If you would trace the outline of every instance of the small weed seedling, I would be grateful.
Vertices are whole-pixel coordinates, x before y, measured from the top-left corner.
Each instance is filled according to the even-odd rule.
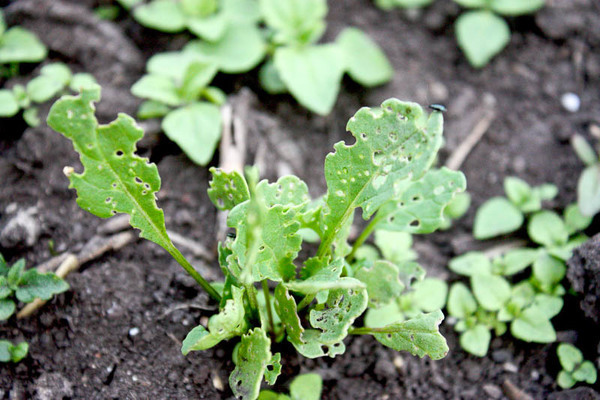
[[[260,392],[258,400],[320,400],[323,385],[322,378],[317,373],[308,373],[297,376],[293,379],[290,385],[290,395],[279,394],[269,390],[264,390]]]
[[[586,216],[592,217],[600,211],[600,157],[594,149],[584,138],[579,135],[575,135],[572,139],[572,144],[574,149],[580,160],[584,163],[586,167],[579,178],[577,190],[578,204],[580,212]]]
[[[190,159],[199,165],[205,165],[211,160],[221,135],[221,118],[219,106],[225,101],[226,96],[219,88],[208,86],[217,72],[217,65],[190,51],[181,51],[155,55],[148,62],[147,67],[148,73],[133,85],[131,90],[134,95],[148,100],[141,105],[137,115],[141,118],[149,118],[164,117],[161,128],[169,138],[178,144]]]
[[[130,214],[130,225],[141,231],[140,235],[165,248],[220,306],[220,312],[209,319],[207,327],[200,325],[191,330],[183,342],[182,353],[207,349],[224,340],[242,337],[233,355],[236,365],[228,380],[237,399],[257,399],[262,379],[273,385],[281,370],[281,354],[271,352],[271,344],[286,339],[304,356],[311,358],[342,354],[345,350],[344,338],[350,335],[370,335],[383,344],[396,350],[437,359],[444,357],[449,348],[437,329],[444,316],[439,309],[428,313],[415,313],[405,320],[398,320],[381,327],[353,326],[354,321],[368,309],[378,309],[394,302],[424,275],[421,267],[413,261],[395,263],[384,259],[368,260],[355,258],[356,251],[375,230],[388,230],[413,233],[429,233],[443,223],[442,211],[455,194],[464,190],[466,183],[463,173],[446,169],[430,170],[442,141],[442,113],[434,111],[427,116],[417,104],[390,99],[379,108],[362,108],[347,124],[356,142],[351,146],[338,142],[325,160],[326,196],[316,201],[311,200],[305,183],[295,176],[284,176],[274,183],[259,181],[256,169],[248,168],[244,175],[212,168],[209,196],[218,209],[229,211],[227,222],[237,233],[219,245],[219,261],[225,281],[211,286],[175,247],[167,235],[163,213],[157,206],[155,194],[161,186],[156,166],[134,154],[136,143],[143,135],[133,119],[123,114],[110,124],[99,126],[95,117],[93,103],[100,99],[100,87],[83,91],[79,97],[65,96],[52,107],[48,119],[49,126],[72,140],[84,168],[81,174],[66,168],[72,187],[77,190],[79,206],[104,219],[118,213]],[[313,231],[320,241],[317,253],[303,261],[297,259],[302,246],[301,228]],[[371,221],[352,247],[347,243],[356,208],[361,208],[363,218]]]
[[[27,124],[34,127],[40,124],[37,107],[33,104],[38,104],[43,103],[59,95],[64,93],[67,87],[76,92],[85,87],[96,84],[94,77],[87,73],[78,73],[73,75],[67,66],[61,63],[53,63],[43,66],[39,76],[30,80],[26,86],[16,85],[11,89],[0,89],[0,118],[5,117],[11,117],[17,114],[21,110],[23,110],[23,117]]]
[[[25,272],[25,261],[21,259],[9,267],[0,253],[0,321],[5,321],[13,315],[16,309],[16,301],[27,303],[31,303],[37,298],[44,300],[48,300],[55,295],[64,292],[70,287],[64,280],[52,273],[40,273],[35,269],[30,269]],[[28,351],[28,343],[22,342],[15,346],[11,342],[4,340],[0,340],[0,362],[18,362],[26,356]]]
[[[44,44],[30,31],[20,27],[13,27],[7,30],[2,9],[0,9],[0,77],[4,76],[8,77],[16,75],[18,71],[18,63],[28,63],[39,62],[45,59],[47,55],[47,50]],[[3,101],[0,98],[0,107]]]
[[[575,203],[567,207],[562,218],[554,212],[541,210],[541,199],[549,196],[553,191],[548,184],[532,189],[524,182],[515,178],[506,178],[505,187],[511,201],[498,197],[483,204],[477,213],[474,232],[486,222],[484,233],[504,231],[510,225],[511,231],[517,229],[524,222],[522,212],[536,211],[529,219],[527,230],[531,241],[541,247],[535,248],[515,248],[491,260],[482,252],[470,252],[455,258],[448,264],[451,270],[470,279],[470,290],[464,283],[455,283],[450,290],[447,307],[450,315],[458,319],[455,329],[461,333],[460,344],[467,352],[483,357],[488,350],[492,329],[498,335],[502,335],[510,323],[510,332],[514,337],[529,342],[548,343],[556,340],[556,334],[550,320],[562,310],[565,289],[561,284],[566,272],[566,262],[571,256],[572,250],[588,238],[579,232],[587,228],[592,219],[581,215]],[[502,216],[506,219],[510,212],[519,217],[508,225],[497,218]],[[531,266],[530,278],[515,282],[513,276],[520,276]],[[500,230],[497,222],[504,224]]]
[[[455,33],[458,44],[473,67],[481,68],[488,64],[491,59],[506,47],[510,40],[510,29],[507,23],[502,17],[511,17],[531,14],[543,7],[545,0],[453,0],[461,6],[470,9],[459,16],[455,23]],[[411,8],[423,7],[431,4],[435,0],[376,0],[376,4],[383,9],[390,9],[394,7]]]
[[[557,383],[561,388],[566,389],[573,387],[578,382],[585,382],[591,385],[595,383],[597,379],[597,371],[594,365],[591,361],[584,361],[581,351],[573,345],[566,343],[561,343],[557,349],[557,353],[562,369],[557,378]]]

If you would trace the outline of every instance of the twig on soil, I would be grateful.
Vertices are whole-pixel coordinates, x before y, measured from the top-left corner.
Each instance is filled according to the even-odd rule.
[[[502,387],[505,395],[511,400],[533,400],[533,398],[522,390],[516,386],[510,381],[508,379],[503,382]]]
[[[108,251],[117,251],[134,241],[135,237],[134,232],[123,232],[106,238],[98,236],[94,236],[82,249],[77,256],[81,265],[82,265],[101,256]]]
[[[182,346],[182,342],[172,333],[171,332],[167,332],[166,335],[177,344],[178,347],[180,347]]]
[[[446,162],[445,166],[452,170],[459,170],[459,169],[471,151],[482,138],[489,128],[496,116],[496,112],[488,110],[484,112],[483,117],[475,125],[469,134],[461,144],[455,149]]]
[[[156,318],[161,319],[167,316],[171,313],[178,310],[187,309],[196,309],[206,311],[206,310],[210,311],[214,311],[218,309],[218,307],[214,306],[205,306],[197,304],[180,304],[175,306],[168,309]]]

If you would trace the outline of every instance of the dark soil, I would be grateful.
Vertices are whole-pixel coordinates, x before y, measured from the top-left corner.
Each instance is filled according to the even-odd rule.
[[[496,115],[488,131],[463,164],[475,207],[491,196],[502,194],[502,180],[509,175],[517,175],[532,184],[555,183],[561,192],[548,206],[559,210],[575,199],[576,178],[583,168],[567,142],[575,132],[588,137],[600,124],[600,6],[596,0],[554,0],[534,16],[509,19],[513,33],[510,45],[484,69],[476,72],[469,66],[455,44],[452,23],[461,10],[450,0],[442,0],[419,12],[383,12],[366,0],[330,1],[326,40],[332,40],[344,26],[355,25],[368,32],[385,50],[397,71],[392,83],[368,91],[347,80],[332,115],[320,118],[305,111],[288,96],[269,97],[258,89],[255,70],[248,78],[224,76],[218,78],[240,104],[250,104],[246,123],[250,139],[246,163],[257,163],[268,179],[292,172],[308,182],[314,196],[324,193],[323,160],[335,142],[346,139],[345,122],[360,106],[377,105],[390,96],[422,103],[444,103],[448,106],[442,162],[459,145],[486,111],[494,110]],[[182,357],[179,344],[189,330],[214,312],[214,306],[164,251],[148,241],[139,241],[90,263],[68,278],[72,289],[51,302],[33,318],[0,324],[0,338],[29,341],[31,354],[19,364],[3,366],[0,375],[0,399],[231,399],[226,379],[233,368],[230,358],[233,342]],[[347,339],[347,353],[334,359],[304,360],[289,348],[277,389],[285,391],[290,378],[300,372],[316,371],[325,378],[324,399],[505,399],[505,380],[535,399],[595,398],[592,389],[559,392],[553,380],[558,371],[554,345],[533,345],[511,340],[508,336],[494,339],[488,357],[479,359],[461,351],[451,327],[442,327],[451,350],[447,358],[434,362],[387,350],[367,336]],[[61,168],[79,164],[69,142],[48,128],[26,129],[17,117],[0,124],[0,250],[11,262],[23,256],[31,267],[51,258],[52,252],[78,252],[104,222],[78,208]],[[99,3],[93,0],[12,0],[6,11],[9,24],[21,24],[36,32],[51,50],[50,59],[68,62],[74,70],[91,71],[103,86],[103,100],[98,107],[100,121],[108,122],[120,111],[134,115],[139,101],[129,94],[129,87],[144,71],[144,60],[155,52],[181,47],[186,36],[167,36],[141,28],[125,15],[115,22],[98,21],[90,10]],[[140,153],[156,161],[164,184],[159,199],[170,229],[191,238],[212,249],[216,244],[216,213],[207,196],[208,170],[194,165],[154,130],[142,141]],[[416,239],[421,262],[431,274],[452,278],[444,267],[450,257],[479,245],[470,239],[474,208],[452,230]],[[591,329],[573,296],[557,321],[560,339],[585,344],[587,358],[595,358],[599,332]],[[581,98],[581,110],[572,114],[561,107],[560,96],[572,91]],[[219,279],[218,266],[186,254],[208,279]],[[6,228],[15,217],[21,222],[14,230]],[[20,80],[12,79],[4,84],[11,86]]]

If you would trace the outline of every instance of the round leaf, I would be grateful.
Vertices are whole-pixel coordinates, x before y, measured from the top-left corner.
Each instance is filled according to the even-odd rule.
[[[535,214],[531,219],[528,225],[528,234],[533,241],[537,243],[548,247],[565,245],[568,240],[569,235],[566,227],[563,221],[556,213],[549,211],[542,211]]]
[[[462,348],[466,351],[476,356],[483,357],[487,354],[491,338],[491,333],[489,329],[483,325],[477,324],[472,328],[467,330],[461,334],[459,341]]]
[[[449,293],[447,306],[449,314],[457,318],[464,319],[475,312],[477,308],[477,302],[467,287],[467,286],[460,282],[452,285]]]
[[[560,343],[557,349],[557,354],[561,365],[563,369],[571,373],[577,366],[583,362],[583,356],[580,350],[576,347],[571,344],[567,343]]]
[[[0,117],[11,117],[15,115],[19,110],[19,106],[15,97],[12,91],[5,89],[0,89]]]
[[[446,282],[440,279],[434,278],[425,278],[424,280],[417,282],[413,285],[414,292],[412,292],[413,301],[417,307],[426,312],[431,312],[443,308],[446,302],[446,298],[448,293],[448,286]]]
[[[45,75],[40,75],[29,82],[26,87],[27,93],[31,100],[38,103],[42,103],[48,101],[62,91],[64,87],[64,85],[61,81]]]
[[[14,27],[6,31],[2,37],[0,43],[0,64],[27,62],[37,62],[43,60],[47,55],[47,50],[44,44],[31,32],[20,27]]]
[[[322,378],[317,373],[310,373],[297,376],[290,385],[290,393],[292,400],[317,400],[321,399],[322,386],[323,386]]]
[[[172,33],[182,31],[186,26],[186,18],[179,4],[170,0],[155,0],[147,4],[142,5],[134,9],[133,16],[141,24],[147,27],[165,32]]]
[[[515,16],[533,13],[544,6],[545,0],[491,0],[491,6],[492,10],[500,14],[510,16]]]
[[[472,251],[452,259],[449,264],[449,268],[453,271],[461,275],[470,276],[477,274],[491,274],[492,268],[492,264],[486,255],[480,252]]]
[[[550,343],[556,341],[556,333],[550,321],[536,309],[532,308],[528,308],[519,315],[511,324],[511,334],[517,338],[527,342],[546,343]]]
[[[172,106],[177,106],[181,104],[182,100],[172,79],[167,77],[156,75],[145,75],[133,85],[131,89],[131,93],[140,98],[152,100]]]
[[[470,11],[460,15],[455,24],[457,42],[471,64],[474,68],[480,68],[484,66],[510,42],[510,31],[508,26],[505,21],[501,18],[488,11]]]
[[[475,217],[473,234],[475,238],[481,240],[512,232],[520,228],[524,219],[523,215],[511,202],[504,198],[500,197],[496,197],[487,201],[478,209]]]
[[[499,311],[509,298],[510,298],[511,292],[510,284],[502,277],[491,275],[482,275],[479,274],[471,276],[471,287],[476,298],[483,308],[490,311]]]

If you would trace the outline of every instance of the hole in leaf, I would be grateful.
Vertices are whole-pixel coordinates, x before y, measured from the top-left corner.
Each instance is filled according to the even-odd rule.
[[[141,184],[143,182],[142,179],[136,176],[135,178],[135,182],[139,184]]]
[[[111,186],[113,187],[111,188],[117,188],[117,183],[115,182],[113,182]]]
[[[111,197],[107,197],[105,200],[106,203],[109,203],[113,200],[112,199]]]
[[[389,139],[394,142],[398,139],[398,136],[396,132],[390,132],[389,135]]]
[[[410,222],[409,226],[414,227],[419,227],[420,225],[420,221],[418,220],[414,220]]]
[[[373,163],[378,166],[382,165],[383,161],[384,163],[384,158],[385,158],[382,152],[383,151],[378,150],[373,153]]]
[[[121,150],[117,150],[115,153],[116,156],[118,157],[122,157],[124,154],[125,153]]]
[[[413,196],[411,200],[414,202],[416,202],[421,201],[421,197],[417,195]]]
[[[392,337],[393,336],[389,333],[387,334],[386,335],[387,339],[391,339]]]
[[[143,185],[146,190],[150,190],[150,185],[148,183],[144,183],[144,185]]]

